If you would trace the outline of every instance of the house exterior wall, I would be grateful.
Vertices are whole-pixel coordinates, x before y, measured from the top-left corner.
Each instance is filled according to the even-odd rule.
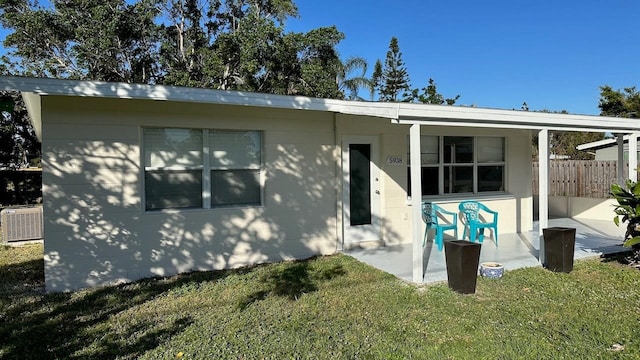
[[[549,215],[553,217],[562,217],[583,219],[607,221],[612,221],[614,214],[613,210],[617,203],[615,199],[609,198],[590,198],[578,197],[556,196],[549,196]]]
[[[617,161],[618,157],[618,145],[614,145],[600,149],[595,150],[595,160],[610,161]],[[629,149],[628,142],[625,142],[623,147],[624,155],[624,160],[628,160],[628,155]],[[638,153],[638,159],[640,159],[640,150]],[[640,142],[637,143],[640,145]]]
[[[336,175],[334,121],[332,113],[292,110],[279,110],[213,105],[69,97],[43,97],[43,179],[45,234],[45,280],[48,291],[60,291],[138,279],[150,276],[163,276],[192,270],[233,268],[257,263],[308,257],[313,255],[334,253],[337,249],[336,204]],[[142,127],[169,127],[263,130],[264,196],[263,206],[208,209],[169,210],[149,212],[144,209],[144,175],[141,153]]]
[[[481,201],[494,210],[500,212],[498,229],[500,233],[512,233],[531,230],[533,226],[533,205],[531,183],[532,170],[531,141],[531,132],[524,130],[490,129],[431,126],[421,126],[421,135],[492,136],[506,137],[506,192],[502,194],[480,195],[473,196],[467,195],[437,196],[424,197],[424,200],[438,203],[448,210],[458,212],[457,206],[461,201],[473,199]],[[393,124],[390,120],[343,115],[337,115],[336,128],[337,139],[352,135],[371,135],[379,137],[380,145],[379,166],[381,170],[381,213],[382,225],[381,234],[384,244],[389,245],[411,242],[411,207],[407,195],[408,178],[407,171],[407,157],[409,126]],[[401,165],[390,165],[386,160],[391,156],[402,156],[405,162]],[[463,226],[459,223],[459,236],[462,236]],[[338,228],[342,227],[341,216],[338,216]],[[341,191],[338,195],[338,201],[342,199]]]
[[[389,119],[335,114],[329,112],[140,100],[45,96],[42,100],[43,135],[43,183],[45,234],[45,282],[48,291],[61,291],[133,280],[150,276],[165,276],[193,270],[210,270],[239,267],[258,263],[309,257],[318,254],[333,254],[343,245],[341,145],[344,136],[375,136],[379,141],[380,154],[376,160],[380,171],[380,217],[382,241],[388,245],[411,242],[411,207],[407,197],[407,155],[409,126],[393,124]],[[151,211],[144,211],[144,165],[142,159],[142,130],[146,127],[171,127],[222,130],[262,130],[263,182],[263,201],[261,206]],[[422,135],[504,136],[506,140],[506,192],[502,194],[424,198],[456,211],[459,201],[473,198],[481,201],[500,213],[499,232],[504,233],[532,230],[532,212],[530,136],[529,131],[422,126]],[[404,164],[387,164],[388,156],[402,156]]]

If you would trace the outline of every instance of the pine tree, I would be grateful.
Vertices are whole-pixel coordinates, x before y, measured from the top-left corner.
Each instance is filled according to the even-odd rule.
[[[378,59],[375,64],[374,67],[371,80],[372,88],[371,97],[372,101],[375,94],[375,92],[381,93],[382,83],[382,76],[383,72],[382,65],[381,61]]]
[[[380,81],[380,87],[379,91],[380,95],[379,101],[394,102],[399,100],[399,96],[410,90],[409,76],[406,68],[399,47],[397,37],[392,37],[390,43]]]

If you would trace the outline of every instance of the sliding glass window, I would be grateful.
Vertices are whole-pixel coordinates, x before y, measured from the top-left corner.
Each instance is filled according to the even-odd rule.
[[[505,191],[505,139],[500,137],[446,136],[432,136],[426,135],[421,137],[421,155],[422,195],[468,194]],[[408,184],[408,194],[410,197],[410,167],[410,163],[407,170]],[[410,159],[409,149],[406,157]]]

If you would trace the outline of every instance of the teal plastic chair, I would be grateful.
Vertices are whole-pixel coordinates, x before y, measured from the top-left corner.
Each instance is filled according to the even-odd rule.
[[[422,203],[422,213],[423,219],[426,224],[425,234],[423,240],[423,248],[426,244],[428,230],[432,228],[435,229],[435,243],[437,246],[439,251],[442,251],[444,244],[443,245],[444,232],[450,230],[454,230],[454,236],[457,240],[457,213],[446,211],[436,204],[430,203]],[[449,220],[449,223],[443,223],[444,220]]]
[[[468,233],[470,242],[475,242],[477,237],[479,243],[482,243],[484,239],[484,228],[493,229],[494,233],[494,240],[497,247],[498,243],[498,230],[497,226],[498,220],[498,212],[492,210],[483,204],[477,201],[464,201],[459,204],[459,209],[463,216],[463,222],[465,226],[463,234],[463,239],[465,239]],[[486,213],[486,218],[492,217],[491,222],[484,218]]]

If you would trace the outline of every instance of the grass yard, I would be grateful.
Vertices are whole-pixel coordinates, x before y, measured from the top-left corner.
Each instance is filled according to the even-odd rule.
[[[577,262],[572,274],[554,273],[538,268],[509,271],[502,280],[479,279],[476,295],[460,295],[450,291],[446,285],[415,287],[344,255],[318,258],[302,262],[289,262],[231,271],[194,273],[163,279],[149,279],[132,284],[61,294],[44,294],[39,290],[43,280],[42,245],[0,249],[0,357],[10,359],[94,359],[131,358],[154,359],[299,359],[410,359],[559,359],[640,358],[640,271],[596,259]]]

